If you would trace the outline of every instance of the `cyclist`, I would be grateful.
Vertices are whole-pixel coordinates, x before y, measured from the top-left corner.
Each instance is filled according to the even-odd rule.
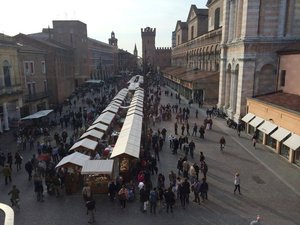
[[[16,188],[16,184],[15,186],[14,184],[12,190],[7,194],[10,195],[11,195],[10,202],[11,200],[12,207],[15,206],[19,209],[20,208],[18,203],[19,201],[19,197],[20,191]]]
[[[223,135],[220,139],[219,144],[220,142],[220,150],[222,151],[224,149],[226,142],[225,138],[224,137]]]

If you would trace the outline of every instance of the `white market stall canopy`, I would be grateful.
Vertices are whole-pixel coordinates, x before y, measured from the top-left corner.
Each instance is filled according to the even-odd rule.
[[[31,115],[27,116],[23,118],[20,119],[22,120],[36,119],[46,116],[52,112],[53,112],[52,108],[51,110],[45,110],[39,111]]]
[[[77,142],[71,147],[69,151],[72,150],[76,151],[79,150],[85,149],[86,150],[95,150],[98,144],[98,142],[85,138],[86,139],[83,139]]]
[[[265,121],[262,125],[258,127],[258,131],[259,130],[268,135],[278,127],[277,125],[268,121]]]
[[[58,168],[70,163],[81,167],[84,165],[84,162],[90,159],[90,156],[88,156],[84,154],[77,152],[75,152],[71,154],[67,156],[66,156],[57,164],[55,168]]]
[[[300,136],[296,134],[292,134],[291,137],[290,137],[284,142],[282,143],[287,146],[293,150],[297,150],[300,146]]]
[[[289,135],[291,134],[291,132],[281,127],[279,127],[272,135],[271,133],[271,137],[280,142],[284,139]]]
[[[108,175],[112,174],[113,170],[113,168],[114,160],[86,160],[84,164],[81,171],[81,174],[108,174]]]
[[[129,136],[124,136],[126,137],[119,137],[114,148],[110,157],[111,158],[113,158],[120,155],[125,154],[129,155],[136,158],[139,158],[140,150],[140,139],[139,141],[133,140],[135,139]]]
[[[108,126],[104,124],[101,123],[97,123],[92,125],[86,130],[89,131],[95,129],[101,131],[106,132],[108,128]]]
[[[249,113],[243,117],[242,120],[243,121],[246,123],[247,123],[255,117],[255,115],[251,113]]]
[[[137,110],[130,110],[132,111],[128,111],[127,116],[129,116],[133,114],[139,115],[139,116],[143,117],[143,113]]]
[[[131,91],[135,91],[140,85],[140,83],[130,83],[128,89]]]
[[[116,114],[118,112],[119,108],[119,107],[116,106],[111,104],[112,105],[108,105],[102,112],[103,113],[108,111]]]
[[[108,111],[103,113],[94,121],[94,123],[92,124],[100,123],[100,122],[107,125],[110,125],[115,116],[115,113],[109,112]]]
[[[89,136],[96,139],[102,139],[102,138],[104,134],[105,133],[95,130],[97,129],[93,129],[91,130],[90,130],[86,132],[83,134],[82,135],[79,139],[89,138]]]
[[[133,105],[135,106],[130,106],[128,111],[134,110],[132,111],[138,111],[143,112],[143,107],[142,107],[138,105]]]

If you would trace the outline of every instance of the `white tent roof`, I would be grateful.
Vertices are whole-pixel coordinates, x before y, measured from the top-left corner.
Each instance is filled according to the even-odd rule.
[[[251,120],[249,124],[254,127],[256,128],[258,126],[263,122],[264,122],[264,119],[261,118],[256,116],[253,120]]]
[[[268,121],[265,121],[262,125],[258,127],[258,131],[259,130],[268,135],[278,127],[277,125]]]
[[[86,160],[84,164],[81,171],[81,174],[112,174],[114,160]]]
[[[132,111],[128,111],[127,116],[129,116],[133,114],[139,115],[139,116],[143,117],[143,113],[137,110],[130,110]]]
[[[116,106],[111,104],[112,105],[108,105],[102,112],[103,113],[108,111],[116,114],[118,112],[119,108],[119,107]]]
[[[90,136],[100,139],[103,137],[104,133],[99,131],[95,129],[91,129],[93,130],[90,130],[86,132],[83,134],[82,135],[79,139],[88,138],[86,137]]]
[[[42,110],[35,113],[31,115],[27,116],[23,118],[21,118],[21,120],[36,119],[46,116],[53,111],[52,109],[50,110]]]
[[[97,123],[92,125],[87,129],[87,131],[95,129],[105,132],[107,131],[108,127],[107,125],[101,123]]]
[[[290,134],[291,134],[291,132],[281,127],[279,127],[272,135],[271,133],[271,137],[280,142]]]
[[[79,152],[75,152],[71,154],[67,156],[66,156],[62,159],[61,160],[56,166],[55,168],[58,168],[68,163],[74,164],[82,167],[83,166],[85,161],[90,159],[90,156],[88,156]]]
[[[246,123],[247,123],[255,117],[255,115],[251,113],[249,113],[243,117],[242,120],[243,121]]]
[[[132,101],[130,105],[130,108],[135,106],[139,106],[139,107],[143,108],[143,103],[142,103],[138,101]]]
[[[85,148],[89,150],[95,150],[98,144],[97,142],[86,138],[84,139],[83,139],[77,142],[71,147],[69,151],[71,150],[75,150],[79,147],[81,147]]]
[[[99,123],[100,122],[105,124],[110,125],[110,124],[114,118],[115,116],[115,114],[107,111],[107,112],[102,113],[94,122],[93,124]]]
[[[292,134],[291,137],[290,137],[284,142],[282,143],[287,146],[293,150],[297,150],[300,146],[300,136],[296,134]]]
[[[117,156],[122,154],[126,154],[132,156],[136,158],[139,158],[140,150],[140,142],[141,141],[132,143],[134,141],[130,140],[130,136],[126,136],[128,137],[121,138],[119,137],[114,148],[110,157],[111,158],[113,158]]]

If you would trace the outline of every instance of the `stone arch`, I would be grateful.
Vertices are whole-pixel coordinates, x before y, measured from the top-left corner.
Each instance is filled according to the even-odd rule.
[[[276,67],[272,64],[264,64],[260,69],[260,70],[255,73],[255,85],[254,89],[255,95],[261,95],[274,92],[276,91],[277,82],[276,75]]]
[[[10,63],[6,60],[4,60],[2,64],[3,73],[4,77],[4,86],[6,87],[10,87],[12,86],[11,79],[11,67]]]

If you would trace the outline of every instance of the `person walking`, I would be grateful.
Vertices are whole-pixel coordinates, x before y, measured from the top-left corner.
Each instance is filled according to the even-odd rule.
[[[194,193],[194,198],[193,202],[198,203],[200,206],[200,196],[199,198],[200,188],[201,184],[198,179],[195,179],[194,183],[192,185],[192,190]]]
[[[10,200],[13,208],[15,205],[17,209],[20,209],[19,205],[18,201],[19,203],[20,197],[20,193],[19,189],[17,189],[16,185],[13,185],[12,190],[7,194],[12,196],[11,197]]]
[[[187,135],[190,135],[189,129],[190,129],[189,123],[187,121],[186,126]]]
[[[158,194],[155,187],[154,189],[153,187],[153,191],[152,189],[149,196],[150,208],[150,213],[154,212],[152,213],[156,214],[156,210],[158,198]]]
[[[256,145],[258,137],[257,133],[255,132],[252,138],[253,145],[254,149],[256,149]]]
[[[122,185],[122,187],[119,191],[118,193],[118,197],[120,202],[121,208],[125,209],[124,208],[126,207],[126,203],[128,196],[128,191],[126,187],[124,186],[126,185]]]
[[[202,203],[203,201],[208,199],[207,195],[208,191],[208,183],[206,182],[206,178],[202,178],[202,182],[200,186],[200,195],[202,199]]]
[[[91,216],[89,218],[88,224],[89,223],[94,223],[95,221],[95,207],[96,203],[94,199],[92,198],[90,199],[87,201],[86,200],[87,215]]]
[[[197,135],[198,128],[196,122],[193,127],[192,137],[193,136],[195,135],[196,137]]]
[[[220,145],[220,151],[224,151],[223,150],[226,144],[226,140],[225,140],[224,136],[222,136],[219,141]]]
[[[178,125],[176,121],[174,125],[174,130],[176,136],[178,133]]]
[[[199,129],[200,137],[200,138],[204,139],[205,129],[203,125],[201,125]]]
[[[194,154],[195,144],[193,140],[191,140],[189,144],[189,150],[191,158],[194,159]]]
[[[240,187],[240,174],[238,173],[236,173],[234,179],[234,186],[235,184],[234,195],[236,191],[237,189],[240,195],[241,194]]]
[[[33,166],[30,160],[25,164],[25,169],[28,174],[28,180],[31,181],[32,177]]]
[[[181,135],[184,135],[185,128],[184,124],[182,124],[181,129],[182,133],[181,131]]]
[[[166,212],[169,213],[169,208],[172,214],[173,212],[173,206],[175,203],[175,195],[170,186],[164,194],[165,201],[166,205]]]
[[[15,159],[15,163],[17,167],[17,171],[21,170],[21,166],[23,158],[18,152],[16,152],[14,157]]]
[[[92,193],[91,188],[86,182],[82,190],[82,195],[85,202],[86,202],[90,199],[92,198]]]
[[[39,202],[43,202],[44,201],[43,199],[44,195],[43,197],[44,188],[43,187],[42,178],[35,174],[34,177],[34,190],[36,194],[37,198],[38,203]]]
[[[9,166],[9,164],[5,164],[4,168],[2,170],[3,175],[5,179],[5,185],[9,184],[7,183],[9,182],[7,181],[12,182],[12,180],[11,176],[12,170]]]
[[[140,199],[141,211],[145,213],[147,210],[147,203],[148,199],[147,192],[145,188],[145,186],[143,186],[140,190],[139,195],[140,193]]]

